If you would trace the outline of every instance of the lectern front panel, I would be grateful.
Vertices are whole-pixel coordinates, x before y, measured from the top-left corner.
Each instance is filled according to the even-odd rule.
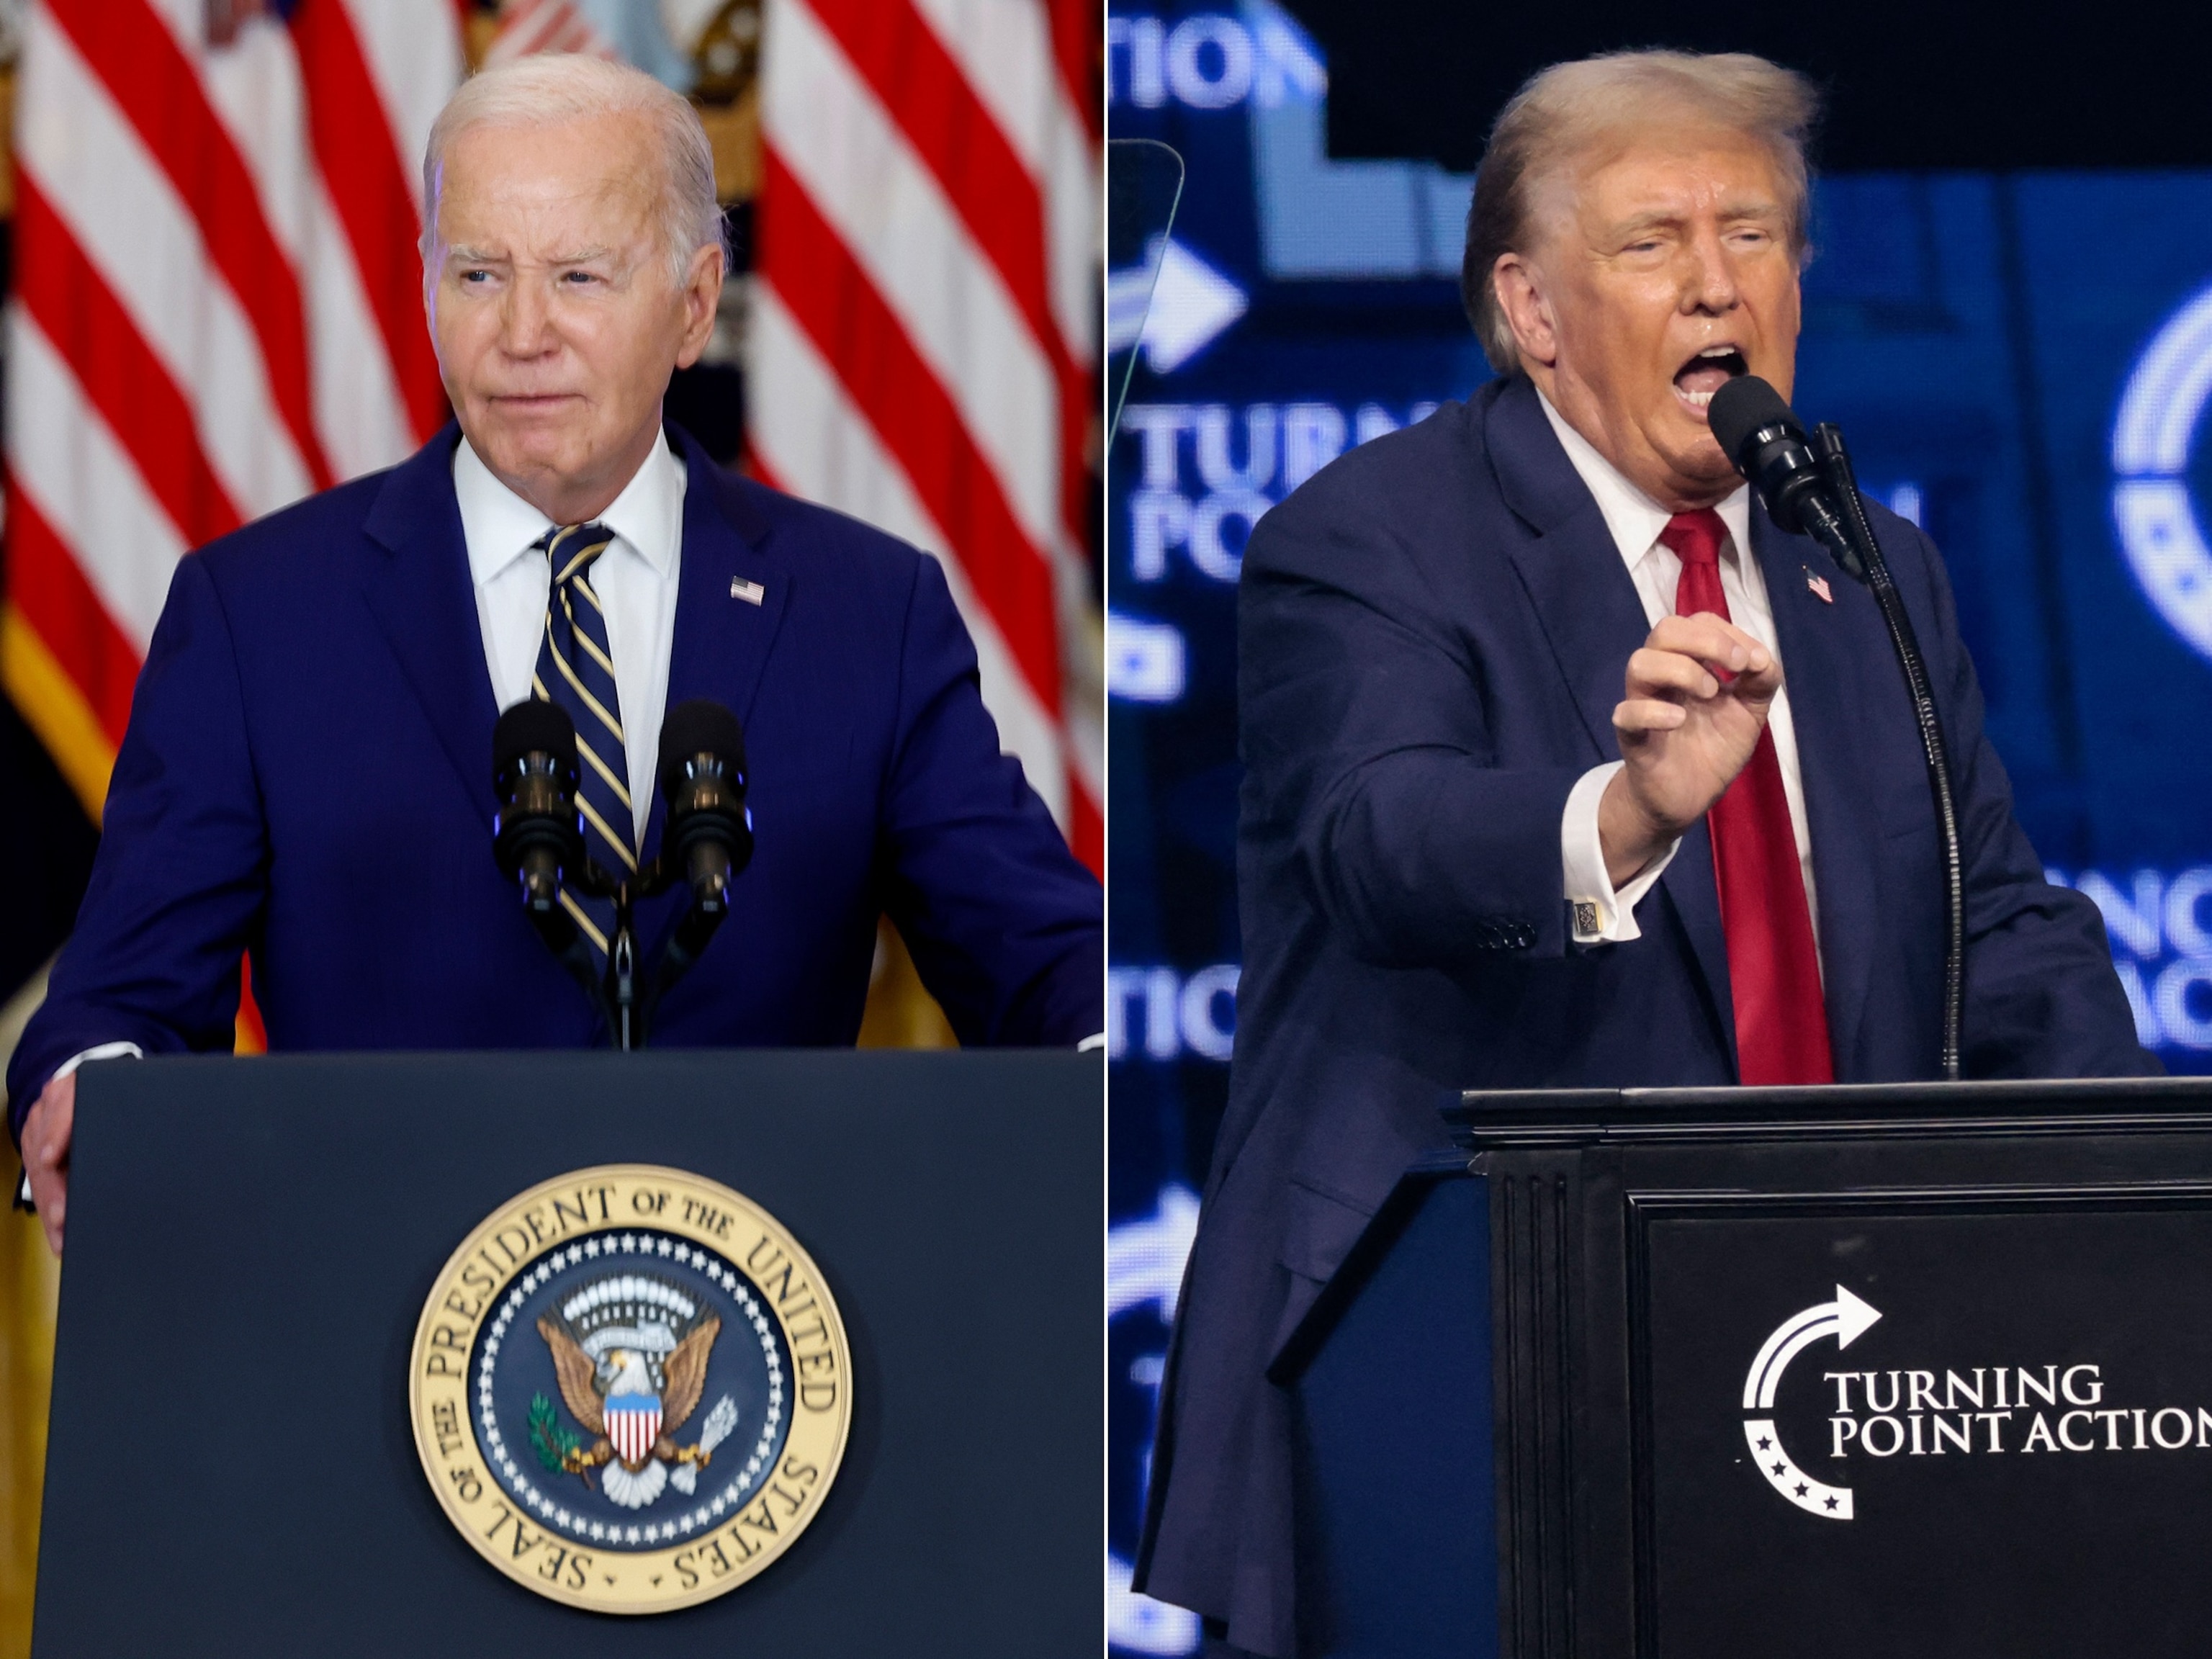
[[[1631,1198],[1632,1248],[1640,1264],[1638,1390],[1647,1405],[1638,1449],[1651,1651],[1666,1659],[1787,1651],[1813,1659],[1881,1654],[2184,1654],[2212,1631],[2212,1576],[2203,1571],[2207,1531],[2197,1520],[2212,1488],[2212,1190],[2094,1197],[2066,1193],[1769,1200]]]
[[[231,1656],[673,1655],[1091,1656],[1097,1651],[1103,1468],[1103,1109],[1099,1057],[1069,1054],[667,1053],[152,1060],[88,1067],[82,1082],[59,1322],[33,1646],[39,1659],[199,1652]],[[822,1274],[842,1319],[852,1410],[840,1466],[811,1524],[756,1576],[715,1599],[649,1616],[615,1617],[562,1604],[506,1577],[458,1528],[428,1478],[409,1400],[418,1324],[455,1251],[519,1195],[567,1171],[659,1165],[730,1189],[775,1220]],[[743,1460],[783,1456],[778,1415],[805,1408],[815,1328],[804,1317],[753,1327],[778,1268],[672,1211],[634,1242],[690,1253],[693,1268],[611,1303],[605,1228],[552,1255],[512,1291],[519,1404],[502,1419],[516,1479],[483,1481],[473,1514],[572,1590],[611,1496],[640,1527],[674,1528],[681,1545],[735,1524],[710,1497],[766,1490]],[[681,1427],[684,1360],[661,1337],[696,1332],[712,1312],[726,1349]],[[553,1386],[555,1339],[588,1351],[572,1390]],[[726,1391],[738,1408],[719,1446],[710,1422]],[[712,1552],[691,1552],[670,1570],[713,1572]],[[528,1488],[550,1506],[517,1519],[514,1494]]]
[[[1600,1655],[1674,1659],[1786,1653],[1808,1658],[2075,1659],[2087,1653],[2178,1659],[2206,1652],[2212,1613],[2212,1081],[2175,1079],[1470,1095],[1449,1116],[1472,1170],[1490,1180],[1501,1651],[1509,1659]]]

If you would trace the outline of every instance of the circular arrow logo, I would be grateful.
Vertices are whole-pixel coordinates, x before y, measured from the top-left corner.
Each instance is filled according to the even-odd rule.
[[[2124,552],[2146,596],[2172,628],[2201,654],[2212,658],[2212,559],[2193,507],[2186,472],[2197,425],[2212,387],[2212,289],[2207,289],[2182,307],[2160,330],[2142,352],[2122,394],[2112,439],[2114,523]]]
[[[1853,1516],[1852,1489],[1827,1485],[1806,1474],[1783,1448],[1778,1430],[1771,1414],[1782,1375],[1791,1360],[1808,1346],[1832,1335],[1837,1338],[1839,1351],[1853,1342],[1882,1316],[1880,1312],[1839,1285],[1834,1300],[1807,1308],[1778,1326],[1759,1350],[1746,1378],[1742,1407],[1747,1414],[1744,1425],[1747,1442],[1763,1477],[1787,1500],[1810,1514],[1847,1522]]]

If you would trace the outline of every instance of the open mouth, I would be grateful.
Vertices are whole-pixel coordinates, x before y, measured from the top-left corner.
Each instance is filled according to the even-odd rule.
[[[1709,404],[1714,392],[1729,380],[1748,373],[1748,365],[1740,348],[1731,343],[1721,343],[1705,348],[1685,362],[1673,380],[1678,394],[1687,404],[1701,411]]]

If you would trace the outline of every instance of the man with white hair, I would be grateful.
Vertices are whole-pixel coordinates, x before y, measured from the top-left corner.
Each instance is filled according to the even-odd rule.
[[[1422,423],[1346,454],[1263,519],[1246,550],[1240,596],[1242,979],[1231,1082],[1164,1384],[1139,1588],[1203,1613],[1228,1648],[1271,1656],[1481,1652],[1493,1634],[1485,1218],[1476,1183],[1423,1184],[1408,1172],[1449,1147],[1437,1108],[1462,1089],[1820,1083],[1938,1076],[1945,896],[1917,723],[1875,602],[1808,539],[1780,533],[1744,487],[1706,424],[1713,390],[1747,372],[1791,392],[1815,94],[1803,78],[1753,57],[1652,52],[1603,57],[1546,70],[1501,112],[1480,172],[1468,225],[1462,294],[1498,379]],[[1968,894],[1965,1069],[1977,1077],[2114,1075],[2156,1069],[2141,1048],[2093,905],[2051,885],[2015,820],[1939,556],[1917,528],[1868,503],[1928,660],[1955,769]]]
[[[492,731],[501,709],[536,696],[568,708],[578,726],[587,849],[602,867],[625,874],[659,851],[654,767],[664,709],[697,697],[722,702],[743,721],[757,848],[713,947],[659,1006],[659,1044],[850,1044],[859,1030],[880,913],[892,915],[963,1043],[1074,1044],[1103,1026],[1102,896],[1000,743],[978,693],[976,659],[935,561],[882,534],[721,471],[660,412],[672,372],[696,361],[712,331],[726,257],[708,140],[689,103],[638,71],[583,57],[543,57],[492,69],[463,85],[434,126],[424,161],[426,307],[455,422],[399,467],[331,489],[184,559],[149,650],[110,787],[101,849],[78,925],[9,1069],[10,1116],[50,1238],[60,1249],[76,1066],[92,1058],[228,1048],[245,951],[273,1048],[583,1047],[608,1038],[589,1000],[538,939],[492,855]],[[683,886],[638,905],[636,936],[648,959],[689,897]],[[611,916],[585,902],[574,920],[604,963]]]

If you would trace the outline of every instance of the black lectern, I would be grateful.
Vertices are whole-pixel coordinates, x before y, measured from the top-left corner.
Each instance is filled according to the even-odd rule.
[[[88,1067],[81,1087],[54,1381],[33,1650],[40,1658],[190,1652],[259,1655],[750,1653],[1089,1656],[1097,1652],[1103,1466],[1103,1140],[1100,1058],[1062,1054],[671,1053],[184,1060]],[[456,1248],[514,1195],[571,1170],[615,1164],[670,1166],[736,1191],[780,1221],[833,1294],[848,1345],[852,1413],[842,1463],[813,1522],[773,1564],[725,1595],[650,1618],[611,1618],[535,1595],[478,1559],[431,1490],[409,1411],[410,1353],[426,1302]],[[585,1494],[590,1461],[548,1416],[553,1473],[530,1472],[548,1490]],[[621,1334],[651,1323],[579,1294],[565,1333]],[[812,1382],[803,1354],[769,1351],[778,1407]],[[698,1441],[705,1401],[678,1439]]]
[[[1489,1177],[1501,1650],[1518,1659],[1591,1656],[1967,1656],[2195,1655],[2212,1635],[2212,1084],[2176,1079],[2120,1082],[1469,1094],[1449,1117],[1472,1169]]]

